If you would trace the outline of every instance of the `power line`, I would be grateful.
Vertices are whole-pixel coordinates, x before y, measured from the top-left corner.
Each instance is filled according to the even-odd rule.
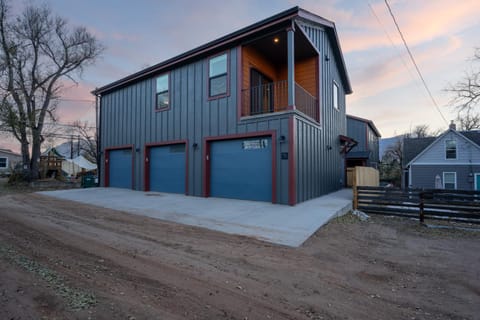
[[[413,80],[415,80],[415,78],[402,55],[401,56],[400,51],[398,47],[397,47],[392,39],[388,33],[385,26],[381,21],[371,4],[368,1],[368,5],[373,15],[382,29],[389,41],[392,46],[395,50],[398,56],[405,68],[408,72]]]
[[[391,16],[396,27],[400,35],[402,40],[411,60],[414,65],[417,72],[422,82],[432,101],[438,112],[447,125],[449,124],[440,109],[429,88],[428,87],[426,82],[415,60],[403,35],[390,6],[387,0],[384,0],[385,3]]]

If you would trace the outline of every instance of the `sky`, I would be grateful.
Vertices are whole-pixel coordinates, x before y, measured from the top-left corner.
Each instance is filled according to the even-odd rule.
[[[346,1],[328,0],[241,0],[138,0],[134,1],[116,0],[29,0],[28,3],[49,5],[53,12],[67,19],[70,25],[83,25],[107,47],[102,56],[93,67],[87,68],[76,83],[66,83],[62,101],[59,106],[57,115],[60,123],[70,123],[76,120],[89,121],[93,124],[95,117],[94,98],[90,93],[95,87],[100,87],[147,67],[153,65],[297,5],[335,23],[354,94],[347,95],[347,113],[373,120],[383,137],[389,137],[407,132],[417,125],[426,124],[433,130],[444,129],[448,127],[432,101],[418,76],[383,0],[350,0]],[[480,0],[388,0],[389,3],[420,70],[437,104],[447,121],[455,119],[456,114],[449,104],[451,96],[445,89],[462,78],[470,66],[475,46],[480,48]],[[0,147],[6,146],[19,151],[18,146],[2,136]],[[27,2],[12,1],[14,12],[19,12]]]

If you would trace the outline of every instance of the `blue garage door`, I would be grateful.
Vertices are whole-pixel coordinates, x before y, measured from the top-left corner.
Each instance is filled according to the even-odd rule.
[[[157,147],[150,147],[150,157],[149,161],[150,169],[150,190],[153,191],[173,193],[185,193],[185,179],[186,175],[185,168],[185,144],[175,144],[177,145],[172,145]]]
[[[475,175],[476,183],[476,190],[479,191],[480,191],[480,173]]]
[[[109,151],[109,187],[125,188],[132,189],[132,149],[122,149],[120,150],[113,150]]]
[[[271,137],[255,137],[257,138],[238,139],[212,142],[210,148],[210,196],[215,197],[234,198],[239,199],[265,201],[272,201],[272,158]]]

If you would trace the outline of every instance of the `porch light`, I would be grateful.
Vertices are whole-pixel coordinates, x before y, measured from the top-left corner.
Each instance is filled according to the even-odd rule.
[[[278,42],[279,44],[279,38],[278,37],[274,37],[273,42],[277,44]]]

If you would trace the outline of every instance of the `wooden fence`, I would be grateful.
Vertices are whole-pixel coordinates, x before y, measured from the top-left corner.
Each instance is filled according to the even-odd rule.
[[[447,220],[452,221],[474,223],[480,224],[480,191],[447,190],[435,189],[430,190],[416,189],[408,189],[404,190],[395,188],[373,187],[360,186],[354,188],[354,208],[367,213],[400,216],[418,218],[422,222],[426,219]]]
[[[370,167],[365,167],[357,166],[353,168],[347,168],[347,187],[364,186],[379,186],[379,171],[375,169]]]

